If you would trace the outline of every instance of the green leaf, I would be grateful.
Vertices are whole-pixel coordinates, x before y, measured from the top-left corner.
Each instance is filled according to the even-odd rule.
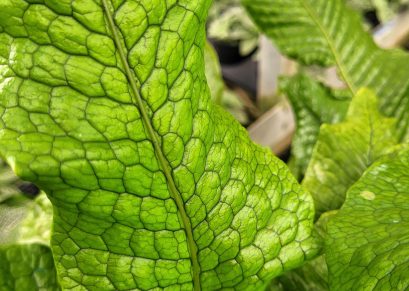
[[[313,149],[318,137],[319,131],[321,124],[326,123],[330,124],[339,122],[343,120],[346,114],[350,99],[347,93],[341,90],[331,90],[324,85],[303,74],[300,74],[293,77],[286,78],[282,78],[280,82],[281,90],[286,94],[290,101],[296,117],[296,131],[293,138],[291,151],[295,168],[301,177],[304,174],[310,161]]]
[[[5,204],[15,204],[21,202],[23,203],[24,198],[19,188],[18,189],[19,180],[7,164],[0,158],[0,208]]]
[[[205,63],[205,72],[207,81],[211,94],[212,98],[216,104],[221,104],[223,96],[224,90],[224,82],[222,76],[221,68],[220,64],[219,59],[216,52],[210,43],[206,42],[204,51]]]
[[[33,291],[40,290],[49,291],[60,290],[58,283],[51,251],[49,247],[42,244],[35,243],[33,244],[13,245],[5,247],[0,245],[0,290],[4,291],[21,290]]]
[[[299,268],[292,270],[273,280],[268,289],[270,291],[325,291],[329,290],[328,279],[328,269],[325,258],[325,254],[322,255],[312,260],[307,262]],[[331,218],[335,215],[337,211],[331,211],[323,214],[315,224],[314,233],[324,241],[327,231],[327,225]]]
[[[30,203],[30,204],[26,209],[26,215],[18,229],[19,234],[18,239],[18,243],[41,243],[45,245],[50,245],[51,230],[51,226],[53,214],[52,204],[47,197],[45,193],[42,192],[35,200],[34,203]]]
[[[329,268],[330,278],[330,286],[332,290],[407,290],[409,286],[409,195],[409,150],[407,146],[406,149],[392,155],[383,158],[372,165],[361,178],[348,192],[346,202],[338,214],[328,223],[328,238],[326,242],[326,257]]]
[[[376,46],[371,36],[363,29],[360,18],[354,11],[347,7],[344,0],[241,0],[262,30],[270,37],[283,53],[305,64],[316,64],[324,66],[336,66],[340,76],[345,82],[348,88],[354,96],[360,88],[365,87],[372,89],[379,98],[382,113],[397,119],[400,139],[409,139],[409,56],[400,50],[386,51]]]
[[[44,192],[33,201],[25,203],[18,208],[0,208],[0,231],[1,235],[0,242],[0,290],[60,290],[51,250],[49,245],[52,215],[52,207]]]
[[[34,242],[41,243],[46,245],[50,245],[50,239],[51,223],[53,214],[52,210],[52,206],[45,193],[41,193],[35,200],[31,200],[27,199],[20,203],[12,206],[0,204],[0,233],[2,234],[0,238],[0,245],[3,245],[17,242],[20,243],[30,243]]]
[[[328,284],[328,278],[327,280],[328,272],[327,267],[324,256],[321,256],[311,261],[308,261],[306,264],[299,268],[288,272],[276,279],[267,290],[270,291],[326,291],[329,289]]]
[[[212,100],[217,104],[221,106],[231,114],[237,120],[242,124],[248,124],[248,117],[243,104],[235,92],[226,87],[223,78],[220,64],[218,56],[216,52],[210,43],[206,42],[204,51],[205,63],[205,72],[207,81],[211,94]]]
[[[52,247],[62,287],[95,290],[161,289],[208,290],[230,288],[261,290],[272,278],[300,265],[316,254],[318,247],[311,236],[314,213],[312,198],[297,183],[284,164],[267,150],[253,144],[244,129],[231,117],[212,103],[204,72],[205,19],[210,1],[163,1],[159,0],[121,1],[40,1],[0,0],[0,62],[1,66],[0,95],[1,116],[0,151],[20,176],[35,183],[45,190],[54,207]]]
[[[391,146],[397,145],[398,141],[395,125],[397,121],[382,116],[378,111],[378,101],[371,91],[363,88],[353,99],[344,122],[332,125],[322,124],[317,142],[313,151],[312,157],[302,184],[308,189],[313,196],[318,214],[326,211],[340,208],[344,201],[346,192],[361,176],[366,169],[375,161],[389,151]]]

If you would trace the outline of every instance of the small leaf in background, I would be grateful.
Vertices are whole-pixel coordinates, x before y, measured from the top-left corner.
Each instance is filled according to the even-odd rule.
[[[222,75],[220,63],[217,54],[212,46],[209,42],[206,42],[204,51],[205,59],[205,70],[207,82],[210,90],[212,99],[215,103],[219,105],[231,114],[242,124],[248,124],[248,117],[245,106],[241,101],[239,96],[232,90],[227,87],[224,82]]]
[[[324,256],[321,256],[311,261],[307,262],[306,264],[299,268],[295,270],[290,271],[276,279],[272,283],[267,290],[268,291],[325,291],[329,290],[328,281],[328,271]]]
[[[326,243],[326,258],[329,269],[329,281],[331,290],[407,290],[409,286],[409,150],[407,146],[397,152],[384,157],[372,165],[354,185],[348,191],[345,203],[339,212],[328,224],[328,237]]]
[[[50,248],[42,244],[34,243],[32,244],[19,244],[11,245],[6,247],[0,246],[0,290],[9,291],[15,290],[34,291],[40,290],[49,291],[56,291],[60,290],[54,266],[54,262]]]
[[[243,56],[247,56],[257,48],[259,37],[259,32],[255,24],[254,24],[245,10],[240,4],[240,0],[219,0],[214,1],[209,11],[209,15],[207,23],[208,30],[207,31],[209,37],[214,40],[228,44],[234,45],[238,45],[240,54]]]
[[[221,104],[225,87],[222,75],[221,68],[218,56],[212,45],[208,42],[206,42],[204,50],[205,64],[205,72],[207,81],[211,94],[212,100],[217,104]]]
[[[280,89],[286,94],[290,101],[296,118],[296,131],[292,141],[291,151],[293,164],[293,172],[298,173],[298,179],[302,178],[310,161],[313,149],[318,137],[319,131],[321,124],[326,123],[330,124],[339,122],[344,119],[350,100],[349,93],[342,90],[331,90],[307,75],[300,74],[293,77],[282,78],[280,81]]]
[[[378,101],[371,91],[363,89],[353,98],[344,122],[332,125],[326,124],[322,125],[320,131],[318,139],[313,151],[312,157],[302,184],[313,195],[318,215],[326,211],[341,208],[345,195],[350,186],[354,184],[368,167],[379,158],[388,152],[390,148],[398,143],[398,139],[396,131],[396,120],[383,117],[378,111]]]
[[[33,201],[29,200],[23,205],[21,205],[17,208],[9,207],[4,209],[4,205],[0,205],[0,290],[25,290],[29,291],[44,290],[60,290],[51,250],[50,245],[50,238],[52,215],[52,205],[43,192]]]

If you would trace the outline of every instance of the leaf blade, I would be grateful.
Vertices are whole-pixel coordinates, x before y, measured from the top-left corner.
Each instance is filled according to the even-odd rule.
[[[406,253],[409,240],[407,214],[407,181],[408,152],[407,148],[385,157],[374,164],[368,169],[357,183],[349,189],[346,202],[343,207],[328,225],[328,237],[326,241],[327,259],[330,275],[330,287],[336,289],[340,287],[347,288],[370,288],[374,290],[395,289],[406,289],[409,285],[407,278],[407,267],[409,263]]]
[[[312,199],[297,183],[283,164],[266,150],[254,145],[243,128],[222,110],[211,103],[204,72],[203,56],[205,15],[210,1],[181,1],[174,5],[167,1],[148,1],[104,2],[109,13],[108,17],[100,4],[88,1],[36,4],[20,1],[0,2],[0,10],[16,22],[10,25],[1,21],[1,62],[6,73],[1,76],[0,98],[2,107],[1,152],[19,175],[38,184],[46,191],[55,209],[53,226],[52,245],[62,288],[130,289],[175,288],[197,289],[238,288],[262,288],[273,277],[315,255],[318,247],[311,236],[313,212]],[[195,249],[189,246],[188,239],[198,246],[195,260]],[[193,264],[200,264],[199,283],[197,270]],[[110,34],[109,24],[117,36]],[[185,226],[191,223],[192,233]],[[14,96],[8,104],[7,96]]]
[[[367,168],[374,162],[389,151],[391,147],[399,143],[395,127],[395,120],[383,117],[378,111],[378,105],[376,97],[370,90],[362,89],[353,99],[344,122],[332,125],[325,124],[321,126],[319,137],[314,149],[311,161],[302,184],[312,193],[316,204],[317,214],[340,208],[344,201],[347,190],[356,182]]]

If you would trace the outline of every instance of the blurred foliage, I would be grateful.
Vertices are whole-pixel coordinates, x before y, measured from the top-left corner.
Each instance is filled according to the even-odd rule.
[[[21,193],[20,189],[18,188],[19,180],[15,175],[8,165],[2,160],[0,158],[0,204],[7,203],[11,203],[12,198],[13,199],[17,199],[21,198],[19,196]]]
[[[226,110],[232,114],[241,124],[247,124],[249,120],[245,107],[236,93],[228,88],[225,84],[223,79],[219,60],[217,54],[211,44],[207,43],[205,47],[205,69],[206,76],[213,101],[217,104],[221,106]]]
[[[258,45],[258,40],[259,34],[258,30],[249,17],[247,13],[240,3],[240,0],[215,0],[209,12],[208,25],[208,34],[210,38],[217,40],[235,44],[236,42],[239,46],[240,52],[243,56],[250,54]]]
[[[391,19],[398,11],[403,5],[409,4],[409,0],[347,0],[351,7],[355,8],[357,10],[362,11],[366,11],[375,10],[380,21],[384,22]]]

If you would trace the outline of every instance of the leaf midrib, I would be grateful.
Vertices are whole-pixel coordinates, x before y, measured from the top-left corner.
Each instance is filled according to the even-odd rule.
[[[348,73],[341,60],[341,58],[337,51],[335,43],[331,37],[325,29],[324,25],[321,21],[318,16],[310,5],[304,0],[300,0],[305,9],[317,26],[323,35],[328,44],[329,48],[332,53],[334,57],[335,62],[341,76],[345,82],[348,88],[354,96],[357,92],[357,90],[353,84]]]
[[[171,198],[175,201],[187,238],[187,242],[192,264],[193,287],[195,291],[201,291],[200,280],[200,267],[197,255],[198,249],[195,241],[193,237],[193,228],[189,217],[186,212],[183,200],[181,195],[177,188],[171,173],[171,168],[161,148],[156,131],[155,131],[146,111],[140,94],[137,85],[134,73],[131,71],[119,33],[113,19],[108,1],[112,4],[109,0],[102,0],[105,15],[108,21],[108,25],[112,33],[116,47],[120,56],[122,64],[124,67],[127,78],[131,89],[131,93],[134,105],[138,108],[142,117],[142,120],[148,132],[148,134],[153,144],[157,158],[166,178]]]

